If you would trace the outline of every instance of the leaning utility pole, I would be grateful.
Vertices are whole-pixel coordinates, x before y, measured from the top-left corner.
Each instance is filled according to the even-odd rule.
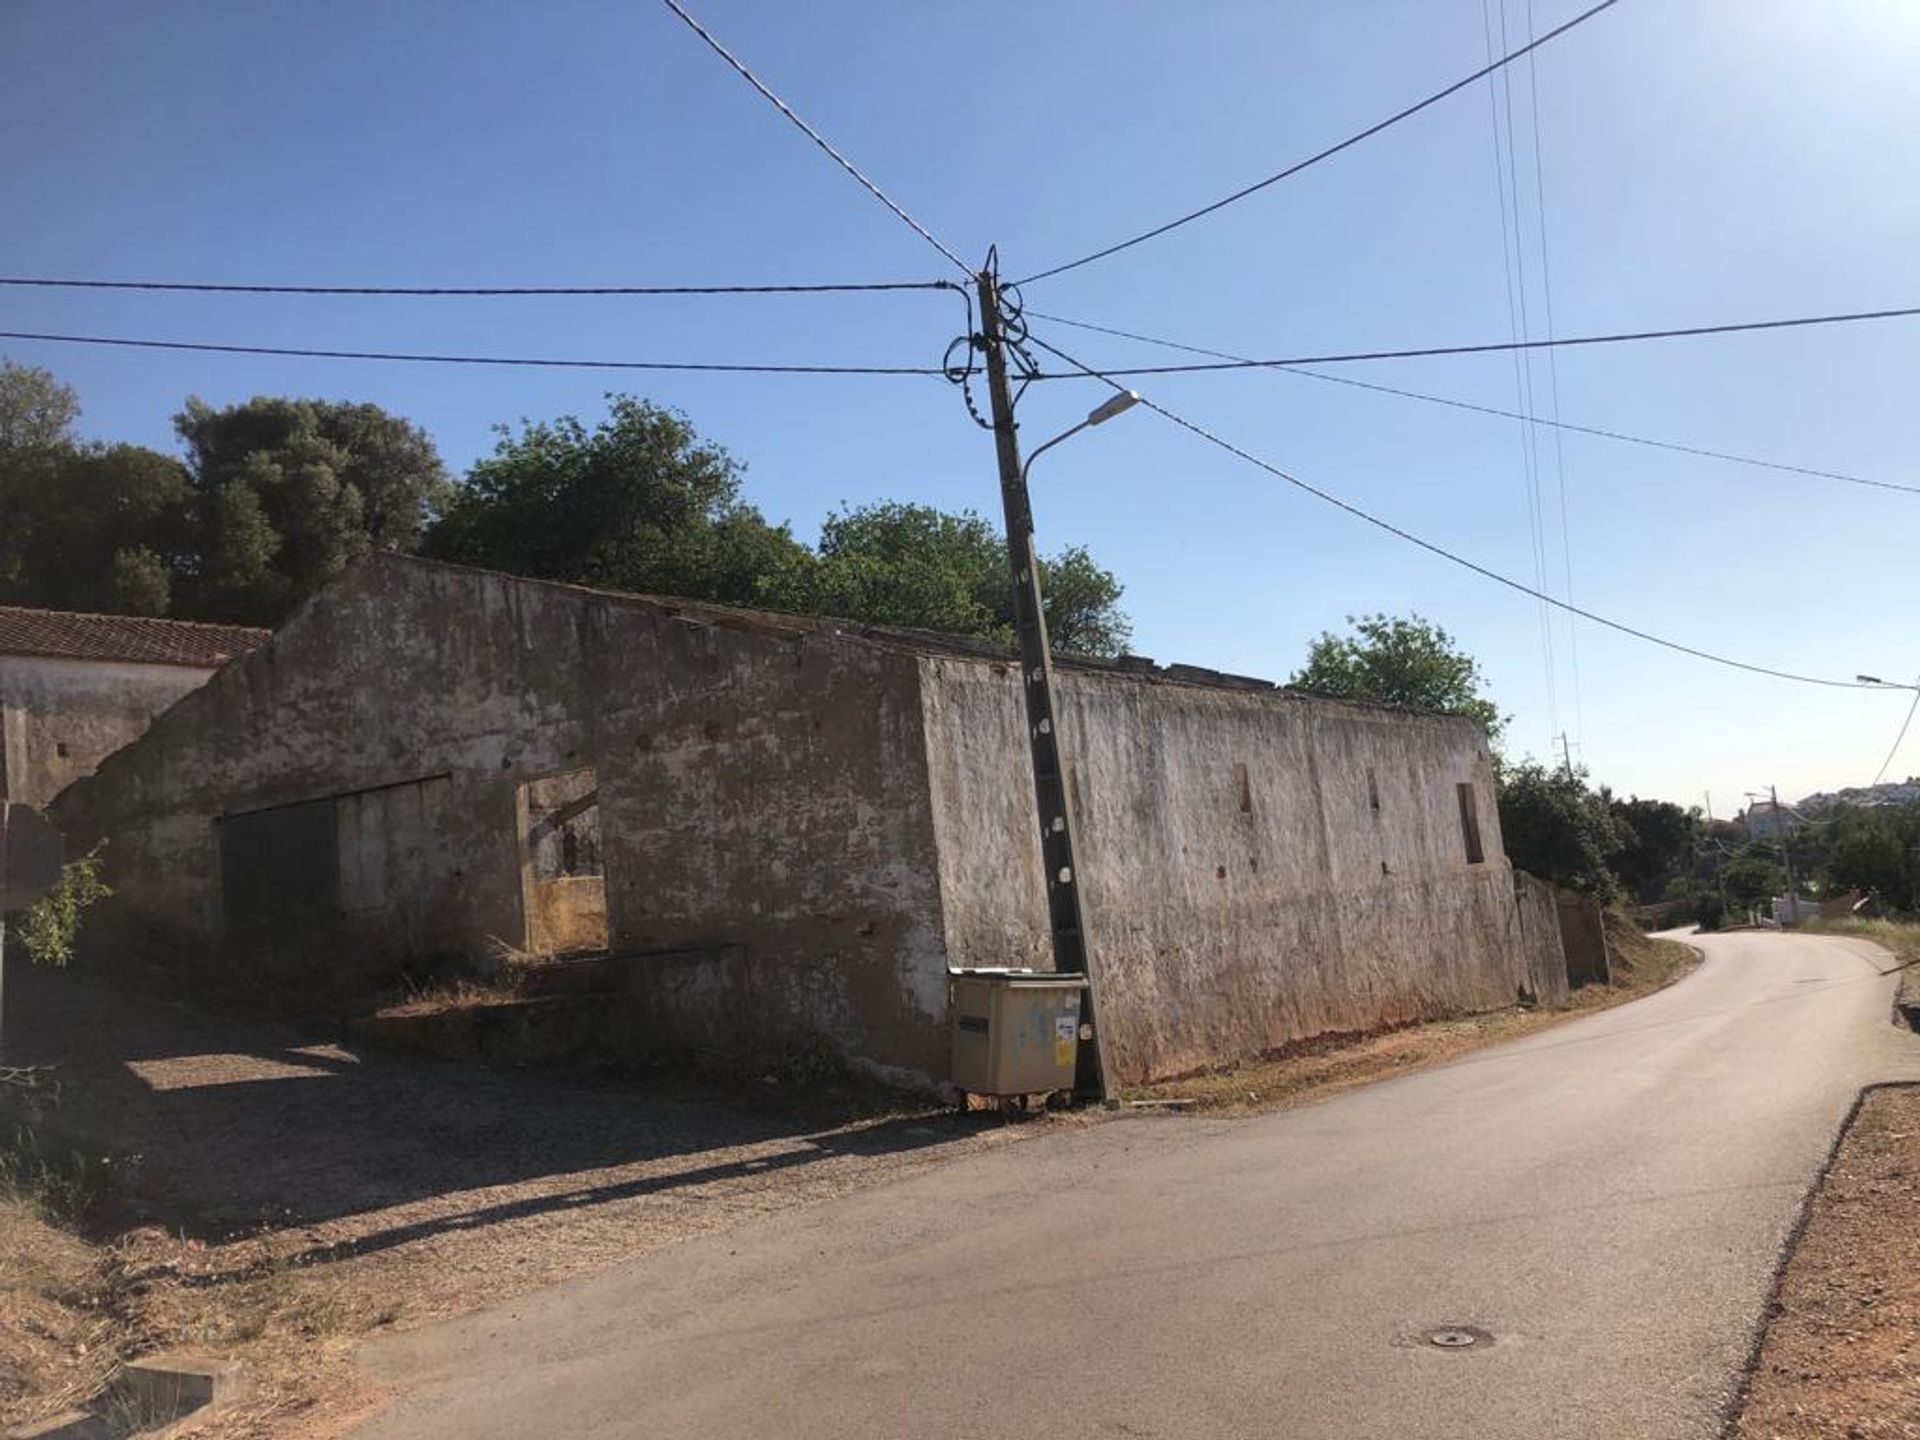
[[[1022,470],[1009,385],[997,277],[990,268],[976,276],[984,350],[1003,503],[1006,537],[1014,583],[1015,607],[1055,970],[1085,975],[1081,1020],[1090,1037],[1079,1044],[1075,1088],[1077,1097],[1104,1099],[1112,1093],[1108,1056],[1097,1006],[1097,988],[1087,939],[1086,916],[1059,743],[1054,667],[1045,622],[1029,492]]]

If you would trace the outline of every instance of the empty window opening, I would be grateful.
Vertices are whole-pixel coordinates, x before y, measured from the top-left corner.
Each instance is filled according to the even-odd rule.
[[[1484,855],[1477,815],[1477,802],[1475,789],[1472,783],[1462,783],[1456,784],[1456,791],[1462,835],[1468,865],[1484,864]]]
[[[1069,809],[1076,824],[1084,822],[1084,813],[1077,761],[1069,759],[1066,764],[1067,797]]]
[[[69,747],[65,741],[56,742],[55,750],[57,758],[69,758]]]
[[[520,787],[520,816],[528,947],[534,954],[565,954],[601,950],[607,945],[607,923],[599,791],[594,767],[585,767],[529,781]]]
[[[1376,774],[1372,767],[1368,767],[1365,772],[1368,802],[1371,812],[1377,817],[1381,811],[1381,806]]]
[[[1235,790],[1240,813],[1251,813],[1253,807],[1248,766],[1242,762],[1235,762],[1232,767]]]

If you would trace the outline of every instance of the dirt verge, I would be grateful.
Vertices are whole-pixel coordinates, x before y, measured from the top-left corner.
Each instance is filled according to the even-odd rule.
[[[1783,1270],[1742,1409],[1731,1431],[1734,1440],[1815,1440],[1920,1437],[1920,1187],[1920,1086],[1888,1086],[1868,1091],[1843,1135],[1827,1174],[1811,1201],[1803,1230]]]

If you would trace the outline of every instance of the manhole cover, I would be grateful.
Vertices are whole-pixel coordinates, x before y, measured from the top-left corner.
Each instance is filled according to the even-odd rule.
[[[1427,1331],[1424,1337],[1427,1343],[1437,1348],[1455,1350],[1482,1347],[1492,1344],[1493,1338],[1489,1331],[1473,1326],[1444,1326]]]

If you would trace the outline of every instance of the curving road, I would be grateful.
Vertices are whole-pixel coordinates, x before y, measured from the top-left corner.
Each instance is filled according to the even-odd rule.
[[[1893,1029],[1887,956],[1860,942],[1758,933],[1703,938],[1708,960],[1694,975],[1652,998],[1290,1113],[1237,1122],[1148,1117],[1074,1131],[956,1162],[919,1178],[663,1253],[612,1273],[371,1347],[367,1365],[397,1386],[396,1405],[360,1432],[368,1440],[510,1437],[1105,1437],[1705,1437],[1717,1435],[1759,1323],[1780,1251],[1854,1098],[1865,1083],[1920,1076],[1920,1038]],[[1420,1337],[1439,1326],[1478,1327],[1491,1343],[1443,1351]]]

